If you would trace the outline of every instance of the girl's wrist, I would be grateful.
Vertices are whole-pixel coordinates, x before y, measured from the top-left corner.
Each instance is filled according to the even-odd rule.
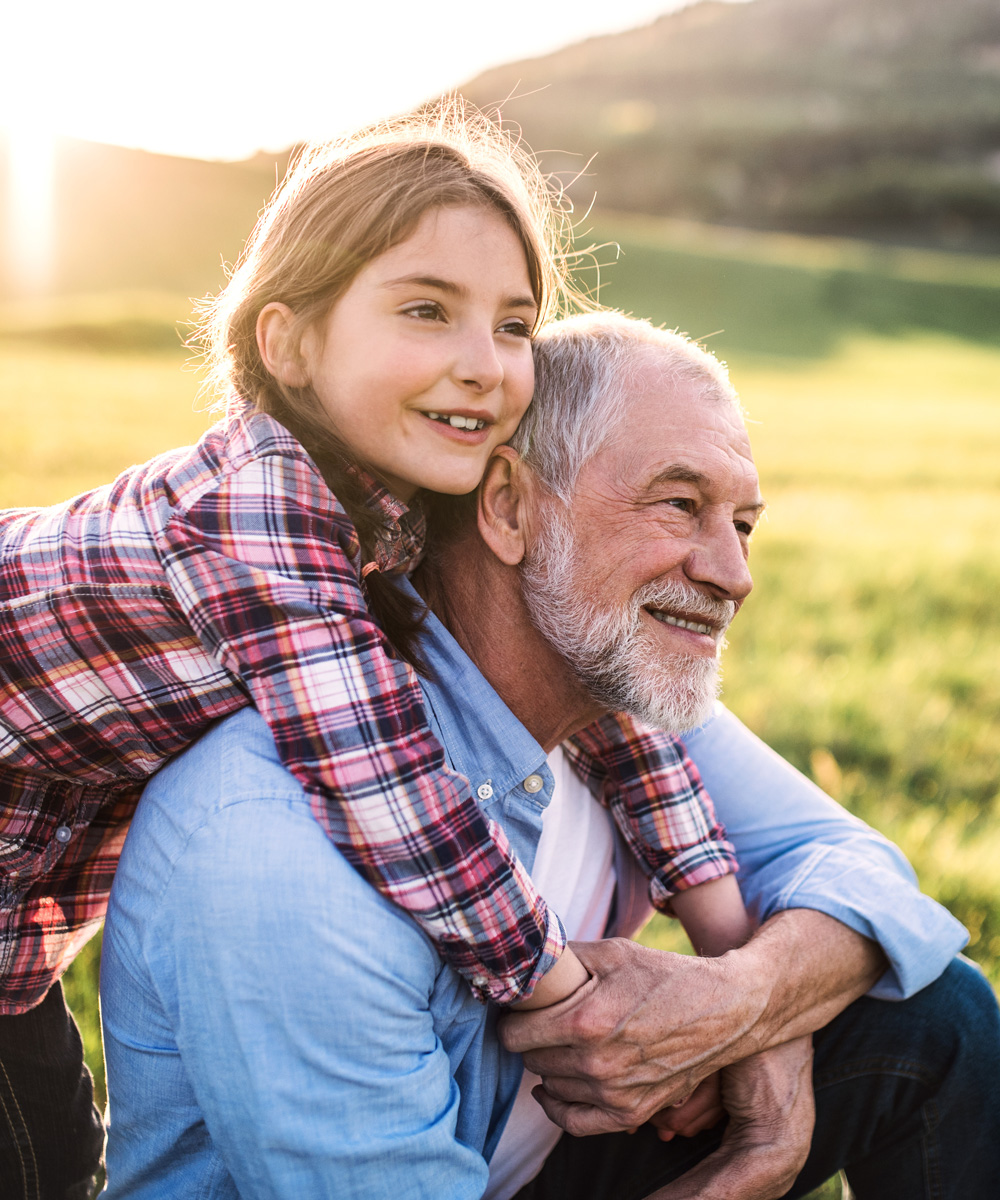
[[[580,960],[568,946],[554,965],[537,983],[530,997],[514,1003],[509,1007],[518,1011],[529,1011],[554,1005],[568,998],[589,980],[590,976]]]

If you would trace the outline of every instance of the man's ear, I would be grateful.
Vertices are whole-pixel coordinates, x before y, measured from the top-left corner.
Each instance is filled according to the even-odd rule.
[[[530,506],[530,486],[528,473],[518,454],[510,446],[502,445],[495,449],[488,463],[479,491],[477,518],[480,535],[496,557],[505,564],[515,566],[523,560],[527,547],[526,520]]]
[[[299,339],[294,336],[295,316],[289,306],[279,302],[271,302],[261,310],[256,323],[256,340],[263,364],[270,374],[289,387],[303,387],[309,383],[309,376]]]

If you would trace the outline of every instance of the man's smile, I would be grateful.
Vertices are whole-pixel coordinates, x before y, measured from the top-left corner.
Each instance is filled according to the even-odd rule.
[[[655,619],[663,623],[706,635],[715,636],[718,632],[715,626],[690,619],[684,619],[672,615],[662,610],[646,606],[646,611]]]

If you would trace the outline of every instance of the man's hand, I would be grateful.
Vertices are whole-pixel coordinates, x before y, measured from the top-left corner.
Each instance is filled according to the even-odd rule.
[[[765,971],[748,981],[736,969],[735,952],[713,960],[656,951],[619,938],[593,943],[573,943],[573,948],[593,978],[566,1001],[533,1013],[507,1015],[500,1024],[500,1035],[506,1048],[523,1054],[526,1067],[542,1077],[544,1086],[535,1093],[550,1119],[576,1136],[623,1130],[645,1123],[658,1111],[689,1096],[703,1079],[719,1067],[757,1051],[753,1031],[767,1006],[770,977]]]
[[[647,1200],[769,1200],[784,1195],[805,1163],[810,1146],[814,1120],[811,1036],[784,1044],[722,1070],[722,1100],[730,1118],[720,1148],[679,1179],[652,1194]]]
[[[878,946],[833,918],[814,910],[784,910],[769,919],[745,946],[714,959],[699,959],[652,950],[621,939],[573,945],[578,956],[593,977],[568,1000],[538,1012],[503,1017],[499,1031],[506,1048],[524,1053],[527,1067],[542,1076],[545,1086],[537,1094],[550,1119],[576,1135],[623,1130],[642,1124],[658,1111],[686,1097],[713,1071],[822,1027],[876,982],[887,964]]]

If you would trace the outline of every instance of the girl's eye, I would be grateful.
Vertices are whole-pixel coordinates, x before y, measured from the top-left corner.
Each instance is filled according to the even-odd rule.
[[[530,338],[531,334],[531,327],[523,320],[519,318],[512,318],[499,326],[498,332],[512,335],[523,338]]]
[[[423,320],[444,320],[444,313],[442,308],[438,303],[429,301],[423,301],[403,310],[404,314],[407,316]]]

